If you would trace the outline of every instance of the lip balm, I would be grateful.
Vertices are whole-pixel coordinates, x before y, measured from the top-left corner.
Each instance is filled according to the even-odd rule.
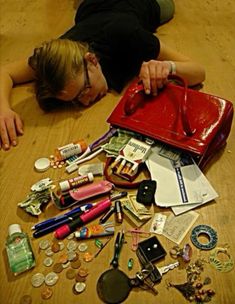
[[[92,173],[88,173],[87,175],[80,176],[63,181],[59,183],[60,188],[62,192],[64,192],[72,189],[77,188],[88,183],[93,182],[94,178],[93,174]]]

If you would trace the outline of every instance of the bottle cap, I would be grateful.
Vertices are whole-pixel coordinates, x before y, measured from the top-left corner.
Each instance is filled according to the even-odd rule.
[[[41,158],[37,160],[36,160],[34,165],[35,169],[39,172],[43,172],[47,170],[50,166],[50,160],[47,158]]]
[[[68,181],[66,180],[61,182],[60,181],[59,185],[62,192],[66,191],[70,189],[70,185]]]
[[[21,227],[19,224],[11,224],[8,228],[8,233],[9,235],[13,235],[14,233],[18,233],[22,232]]]
[[[93,173],[90,172],[87,174],[89,181],[93,181],[94,179]]]

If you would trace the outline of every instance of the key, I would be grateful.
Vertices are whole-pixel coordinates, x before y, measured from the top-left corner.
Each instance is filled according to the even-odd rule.
[[[179,262],[178,261],[176,262],[162,267],[158,267],[158,271],[160,272],[161,276],[166,273],[170,270],[171,270],[179,266]]]
[[[144,269],[140,272],[137,272],[136,275],[137,279],[141,282],[141,284],[149,289],[151,289],[151,290],[156,296],[158,293],[158,291],[154,288],[154,284],[151,280],[151,279],[148,278],[150,274],[150,272],[148,270]]]

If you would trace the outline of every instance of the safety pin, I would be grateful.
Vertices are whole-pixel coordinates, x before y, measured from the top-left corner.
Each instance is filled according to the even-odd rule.
[[[132,239],[132,244],[131,249],[134,251],[136,251],[138,246],[139,238],[139,236],[147,237],[151,235],[151,234],[152,233],[148,232],[134,228],[136,229],[131,229],[127,231],[127,233],[131,233]],[[128,237],[128,234],[127,235]]]

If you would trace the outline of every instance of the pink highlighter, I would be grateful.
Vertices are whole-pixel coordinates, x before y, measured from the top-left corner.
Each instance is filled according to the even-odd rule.
[[[84,213],[76,219],[70,223],[62,226],[57,229],[54,233],[55,238],[59,239],[63,239],[64,238],[75,230],[76,230],[76,228],[80,227],[96,218],[107,210],[111,205],[111,200],[109,199],[105,199]]]

